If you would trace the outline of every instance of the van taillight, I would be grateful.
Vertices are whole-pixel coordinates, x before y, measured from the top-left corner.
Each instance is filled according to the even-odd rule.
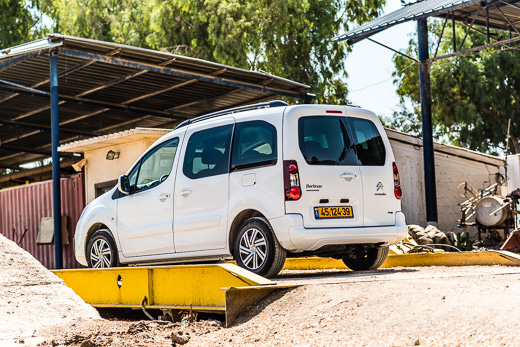
[[[400,185],[400,181],[399,172],[397,166],[395,162],[393,162],[393,169],[394,189],[394,194],[397,199],[401,199],[402,195],[402,190]]]
[[[284,160],[284,185],[285,199],[286,201],[291,200],[296,200],[300,199],[302,193],[300,186],[299,172],[298,167],[296,161],[292,160]]]

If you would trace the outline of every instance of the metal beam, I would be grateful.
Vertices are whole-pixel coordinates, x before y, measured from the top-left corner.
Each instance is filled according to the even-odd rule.
[[[0,59],[0,69],[1,69],[10,65],[18,63],[27,60],[44,55],[48,54],[50,50],[51,49],[45,49],[47,50],[42,50],[37,52],[25,54],[24,55],[16,56],[12,58]]]
[[[59,116],[58,93],[58,61],[57,63],[58,54],[57,50],[50,53],[50,82],[51,122],[52,164],[53,198],[53,211],[54,233],[54,243],[55,269],[63,269],[62,239],[61,220],[61,202],[60,171],[59,154],[58,150],[59,142]]]
[[[469,49],[441,56],[436,58],[431,59],[427,59],[429,63],[439,60],[467,54],[477,52],[484,49],[498,46],[507,45],[511,43],[520,41],[520,37],[515,37],[517,38],[508,39],[500,41]]]
[[[100,102],[95,100],[79,98],[65,95],[59,95],[58,98],[65,101],[83,105],[94,106],[108,108],[115,110],[139,114],[150,115],[163,118],[171,119],[179,117],[163,112],[147,109],[128,106],[114,103]],[[39,90],[29,87],[3,80],[0,80],[0,83],[8,84],[10,86],[0,86],[0,90],[18,93],[30,96],[35,96],[45,98],[50,98],[50,93]]]
[[[495,4],[494,5],[494,6],[501,14],[504,19],[509,23],[510,27],[510,32],[512,27],[516,32],[518,34],[520,34],[520,33],[515,26],[507,17],[501,9]]]
[[[68,56],[94,60],[114,65],[123,66],[139,70],[146,70],[158,73],[189,79],[196,79],[200,81],[206,82],[238,88],[244,88],[261,92],[302,99],[306,97],[307,93],[291,92],[276,88],[268,88],[262,85],[235,80],[227,78],[219,78],[208,74],[189,72],[181,69],[169,68],[154,64],[144,63],[140,63],[120,58],[107,57],[105,56],[68,49],[60,49],[60,52]]]
[[[370,38],[367,38],[367,40],[377,44],[392,51],[397,54],[401,55],[415,62],[418,62],[418,60],[404,53],[394,49],[377,41]]]
[[[86,67],[95,63],[94,61],[89,61],[82,63],[75,66],[67,70],[60,73],[58,77],[61,77],[66,76],[74,72]],[[6,102],[7,101],[21,94],[15,93],[1,99],[0,98],[0,103]],[[45,80],[37,83],[31,86],[31,88],[36,88],[50,82],[50,81],[51,80],[47,79]]]
[[[31,149],[20,147],[7,146],[2,143],[1,142],[0,147],[2,149],[4,149],[10,151],[20,152],[32,154],[37,154],[46,156],[50,157],[52,154],[52,152],[39,150],[35,149]],[[75,156],[71,153],[60,153],[61,158],[62,157],[73,157]]]
[[[142,70],[137,72],[115,79],[104,84],[91,89],[76,95],[76,97],[81,97],[98,91],[129,80],[149,72],[148,70]],[[172,58],[157,65],[161,66],[165,66],[176,60],[176,58]]]
[[[38,125],[31,123],[23,123],[8,121],[0,120],[0,125],[4,125],[9,126],[24,128],[36,130],[49,131],[51,130],[51,127],[44,126]],[[77,135],[88,136],[86,137],[96,135],[95,133],[91,132],[84,132],[75,130],[67,129],[60,129],[63,133],[67,133]],[[8,140],[2,140],[2,143],[4,143]],[[67,122],[62,122],[65,123]],[[62,124],[61,122],[60,125]]]
[[[31,169],[24,169],[20,170],[20,168],[16,168],[20,171],[9,174],[0,175],[0,184],[6,183],[14,179],[19,179],[30,176],[34,176],[43,174],[52,171],[52,165],[47,165]],[[67,167],[77,162],[77,160],[69,159],[65,159],[59,163],[62,168]]]
[[[438,222],[436,188],[434,155],[433,134],[433,129],[431,103],[430,68],[431,64],[429,61],[428,42],[428,35],[427,18],[417,21],[418,46],[419,62],[420,93],[421,107],[422,135],[423,137],[423,154],[424,168],[425,188],[426,214],[427,224],[435,224]]]

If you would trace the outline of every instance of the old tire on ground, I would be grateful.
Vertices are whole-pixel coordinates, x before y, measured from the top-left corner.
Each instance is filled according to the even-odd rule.
[[[371,270],[379,268],[383,264],[387,257],[389,251],[389,247],[371,248],[364,246],[359,246],[347,257],[343,257],[342,260],[347,267],[354,271]]]
[[[111,234],[108,229],[100,229],[93,234],[88,243],[86,255],[89,268],[106,268],[117,267],[118,263],[118,257],[116,245]]]
[[[234,240],[234,255],[237,265],[264,277],[273,277],[281,270],[285,262],[286,252],[279,243],[268,221],[264,218],[259,217],[255,217],[247,220],[243,223]]]

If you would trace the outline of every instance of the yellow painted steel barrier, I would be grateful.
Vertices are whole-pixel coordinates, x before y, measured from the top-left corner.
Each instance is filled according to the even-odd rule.
[[[482,265],[495,265],[516,266],[520,266],[520,255],[505,251],[489,251],[487,252],[453,252],[431,253],[405,254],[390,254],[381,268],[405,267],[436,266],[459,266]],[[310,258],[287,258],[283,270],[301,270],[324,269],[348,269],[342,261],[330,258],[308,257]]]
[[[276,283],[232,264],[217,264],[212,265],[163,266],[151,267],[130,267],[99,269],[56,270],[52,272],[57,275],[85,301],[95,307],[109,307],[132,308],[190,310],[206,312],[226,313],[226,324],[231,324],[247,306],[257,302],[275,291],[296,286],[276,286]]]

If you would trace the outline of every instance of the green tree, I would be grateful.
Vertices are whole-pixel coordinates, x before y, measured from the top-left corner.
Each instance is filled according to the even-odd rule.
[[[482,52],[434,62],[431,68],[432,114],[436,139],[450,142],[456,145],[479,151],[496,154],[498,149],[506,149],[506,135],[509,119],[511,119],[511,141],[508,149],[514,153],[520,153],[518,142],[520,135],[520,67],[517,63],[520,58],[520,52],[507,46],[500,49],[490,49]],[[386,120],[393,128],[420,134],[420,102],[418,69],[417,65],[401,55],[394,55],[395,69],[394,82],[398,87],[397,91],[401,99],[401,111],[394,113],[393,120]],[[430,57],[434,54],[439,38],[442,26],[441,21],[431,21],[430,26]],[[471,30],[464,43],[462,49],[484,45],[487,37]],[[440,44],[438,55],[453,52],[452,35],[445,35],[452,31],[448,24],[445,30],[445,34]],[[405,53],[417,57],[416,40],[412,39]],[[466,33],[466,29],[456,27],[459,46]],[[507,39],[507,33],[494,32],[493,37],[498,40]],[[411,110],[404,105],[412,105]]]
[[[168,51],[247,69],[263,71],[311,85],[320,102],[335,103],[345,103],[347,99],[345,60],[347,52],[344,44],[332,41],[333,37],[347,28],[349,22],[361,23],[377,16],[385,0],[239,0],[153,0],[149,1],[129,0],[44,0],[41,10],[54,19],[54,31],[66,34]]]
[[[39,19],[34,13],[34,5],[32,1],[8,0],[0,0],[0,48],[7,48],[32,40],[35,34],[38,30],[37,25],[39,23]]]

